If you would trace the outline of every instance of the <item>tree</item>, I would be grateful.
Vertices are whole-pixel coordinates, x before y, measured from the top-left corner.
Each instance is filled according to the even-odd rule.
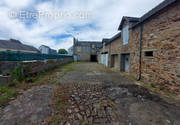
[[[65,49],[59,49],[58,54],[68,54],[67,50]]]

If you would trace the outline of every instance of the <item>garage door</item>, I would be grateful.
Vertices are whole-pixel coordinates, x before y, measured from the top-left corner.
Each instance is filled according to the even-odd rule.
[[[105,54],[105,64],[103,65],[108,66],[108,54]]]

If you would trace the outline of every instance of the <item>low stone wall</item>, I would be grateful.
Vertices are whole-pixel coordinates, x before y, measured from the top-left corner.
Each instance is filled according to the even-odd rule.
[[[14,68],[18,66],[19,63],[20,65],[20,62],[10,61],[0,61],[0,71],[4,73],[8,73],[12,72]]]
[[[28,71],[30,75],[33,74],[40,73],[38,72],[44,71],[48,71],[52,69],[58,67],[56,66],[60,66],[68,63],[73,62],[73,58],[65,58],[67,59],[59,60],[49,60],[45,61],[31,62],[24,62],[20,65],[22,65],[24,70],[30,70]]]
[[[73,57],[68,57],[70,58],[66,58],[61,60],[53,60],[37,61],[28,61],[24,62],[8,61],[0,61],[0,71],[4,73],[5,74],[9,74],[13,71],[15,67],[20,66],[22,66],[23,71],[26,72],[25,74],[31,77],[32,76],[34,76],[38,74],[39,73],[44,71],[45,72],[53,69],[59,66],[73,62]],[[12,79],[7,76],[0,76],[0,85],[5,84],[9,82],[10,82],[10,80]]]
[[[9,76],[4,76],[0,75],[0,85],[3,85],[9,83],[11,81],[11,77]]]

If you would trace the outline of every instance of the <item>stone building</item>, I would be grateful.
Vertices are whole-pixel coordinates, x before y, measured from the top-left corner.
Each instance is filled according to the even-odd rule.
[[[109,59],[109,67],[116,65],[115,67],[119,68],[119,70],[127,72],[131,75],[140,80],[140,79],[148,83],[152,83],[163,87],[172,92],[180,93],[180,49],[180,5],[180,0],[165,0],[157,6],[141,17],[140,18],[128,17],[123,17],[118,29],[121,33],[120,37],[114,40],[112,38],[106,48],[110,47],[111,48],[109,52],[111,56]],[[116,57],[112,57],[113,54],[117,55]],[[103,49],[99,50],[103,52]],[[116,63],[113,62],[116,61]]]
[[[109,57],[110,51],[110,46],[108,45],[109,39],[103,39],[102,42],[102,46],[99,50],[98,56],[99,54],[98,58],[99,56],[99,61],[98,62],[106,66],[109,66],[110,62],[109,63],[110,60],[109,59],[110,55]]]
[[[96,62],[98,57],[97,58],[97,54],[99,50],[99,49],[102,45],[103,44],[99,41],[100,42],[96,41],[78,41],[78,40],[74,38],[73,43],[73,54],[74,58],[77,58],[74,60],[81,61],[89,61]]]

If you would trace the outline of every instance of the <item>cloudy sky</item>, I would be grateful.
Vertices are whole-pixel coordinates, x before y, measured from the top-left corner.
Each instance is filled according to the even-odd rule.
[[[139,17],[141,16],[157,5],[164,0],[0,0],[0,39],[8,39],[12,38],[17,39],[21,41],[26,44],[32,45],[38,48],[41,44],[47,45],[55,49],[63,48],[68,49],[72,44],[72,38],[75,37],[81,40],[94,40],[99,41],[103,38],[109,38],[116,34],[118,27],[123,16],[128,16]]]

